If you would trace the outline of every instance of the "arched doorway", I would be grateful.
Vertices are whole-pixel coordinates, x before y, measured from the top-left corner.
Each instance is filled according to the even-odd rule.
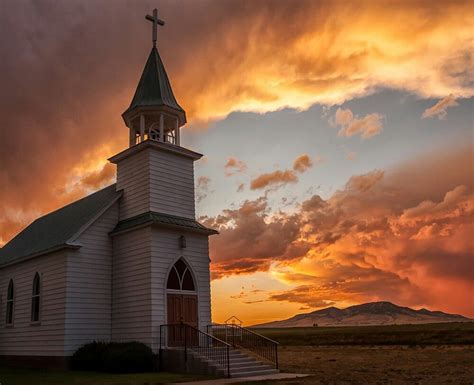
[[[198,329],[198,310],[196,286],[194,280],[193,275],[189,266],[181,257],[173,266],[169,273],[167,281],[167,324],[175,324],[186,323]],[[174,341],[168,341],[171,343]]]

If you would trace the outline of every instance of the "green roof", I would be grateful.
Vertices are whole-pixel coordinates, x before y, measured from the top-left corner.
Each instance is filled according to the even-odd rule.
[[[205,227],[197,221],[193,219],[167,214],[150,211],[119,222],[111,234],[117,233],[141,226],[152,224],[164,226],[164,227],[179,228],[185,231],[189,231],[202,233],[210,235],[219,233],[216,230]]]
[[[58,249],[63,247],[72,246],[73,237],[81,232],[90,222],[113,202],[120,197],[121,193],[116,191],[116,185],[114,184],[72,203],[62,208],[37,219],[22,231],[9,242],[0,249],[0,265],[8,264],[27,257]]]
[[[157,107],[166,106],[184,114],[184,111],[178,103],[174,95],[162,61],[156,47],[153,47],[148,58],[138,85],[131,103],[129,107],[124,113],[123,116],[136,107]]]

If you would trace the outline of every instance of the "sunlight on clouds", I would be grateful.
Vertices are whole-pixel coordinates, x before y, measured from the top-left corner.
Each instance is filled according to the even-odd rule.
[[[205,120],[222,117],[235,110],[265,112],[287,107],[305,109],[315,103],[336,104],[375,92],[380,86],[409,91],[424,98],[439,97],[454,94],[462,98],[472,96],[474,89],[470,80],[474,74],[471,49],[474,36],[469,20],[473,12],[468,3],[444,3],[442,12],[432,4],[403,4],[386,3],[358,8],[356,13],[350,4],[336,3],[329,9],[305,3],[291,15],[295,23],[300,24],[290,36],[285,29],[273,29],[270,33],[260,34],[257,27],[255,33],[244,37],[250,40],[247,44],[242,42],[244,35],[234,35],[236,45],[240,45],[241,71],[230,71],[225,78],[215,79],[219,86],[201,94],[198,108],[192,108],[192,117]],[[257,11],[249,16],[250,21],[233,20],[237,24],[250,22],[257,26],[262,24],[261,18],[269,14]],[[221,59],[219,63],[222,69],[235,65],[234,61]],[[276,6],[273,12],[276,19],[283,17]],[[191,95],[185,94],[186,101],[193,103]],[[213,44],[218,51],[220,42],[218,38]]]

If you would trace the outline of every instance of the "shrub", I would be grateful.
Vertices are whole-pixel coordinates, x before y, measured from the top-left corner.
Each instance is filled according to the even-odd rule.
[[[152,371],[154,367],[154,356],[151,349],[143,343],[137,342],[111,343],[97,342],[93,342],[83,346],[76,351],[72,357],[71,364],[73,370],[94,371],[100,371],[112,373],[132,373]]]
[[[71,361],[71,366],[73,370],[94,371],[104,371],[104,360],[109,344],[104,342],[100,342],[94,341],[83,346],[78,349],[73,355]]]
[[[107,352],[104,358],[104,364],[106,372],[115,373],[131,373],[151,371],[153,370],[153,354],[151,349],[143,343],[135,342],[131,342],[127,343],[110,343]]]

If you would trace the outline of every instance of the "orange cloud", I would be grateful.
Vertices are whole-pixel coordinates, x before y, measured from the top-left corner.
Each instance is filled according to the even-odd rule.
[[[296,172],[302,173],[306,171],[312,167],[313,163],[310,157],[306,154],[302,154],[295,159],[293,163],[293,170],[279,170],[269,173],[265,173],[260,175],[252,180],[250,184],[250,189],[255,190],[262,189],[267,187],[272,186],[276,188],[281,187],[289,183],[298,183],[298,177]],[[322,161],[321,158],[318,158],[318,162]]]
[[[307,154],[303,154],[298,157],[295,160],[293,164],[293,170],[300,172],[304,172],[306,171],[313,166],[313,164],[311,159]]]
[[[383,116],[377,113],[368,114],[361,118],[359,118],[353,114],[351,110],[338,108],[334,117],[335,118],[330,119],[330,123],[334,126],[339,126],[341,127],[338,133],[338,136],[350,137],[357,134],[360,134],[362,138],[369,138],[379,134],[383,128],[382,119],[383,121]]]
[[[383,170],[375,170],[366,174],[353,176],[350,178],[346,185],[346,190],[353,190],[363,192],[367,191],[370,189],[378,182],[383,178],[384,174]]]
[[[273,2],[263,0],[250,5],[237,1],[207,3],[191,2],[184,8],[165,2],[162,11],[167,23],[160,33],[159,47],[175,92],[192,125],[217,119],[237,110],[263,112],[288,107],[303,109],[315,103],[332,104],[369,94],[383,86],[412,92],[423,97],[444,97],[451,94],[461,99],[473,95],[472,28],[473,9],[469,1],[447,2],[441,8],[433,1],[396,3],[384,1],[355,7],[351,2],[322,3],[313,1]],[[3,99],[0,108],[2,119],[2,139],[0,143],[0,214],[2,221],[0,238],[5,242],[37,215],[57,208],[84,194],[84,188],[75,185],[81,176],[97,171],[98,167],[87,168],[81,175],[72,175],[70,170],[81,169],[85,162],[99,163],[127,146],[127,131],[120,116],[130,101],[151,45],[142,14],[131,14],[128,7],[99,2],[86,9],[73,2],[30,4],[11,2],[8,12],[0,13],[0,23],[9,39],[2,42],[2,48],[8,53],[0,63]],[[26,24],[14,22],[26,15],[30,18]],[[109,22],[104,23],[100,15],[109,14]],[[36,191],[32,200],[29,191]],[[398,20],[404,20],[402,29]]]
[[[230,176],[235,174],[244,172],[247,168],[247,165],[243,161],[238,159],[234,157],[229,157],[224,167],[226,176]]]
[[[448,2],[441,7],[430,1],[394,3],[389,1],[372,2],[360,7],[351,2],[339,2],[328,4],[311,1],[301,1],[297,3],[261,1],[249,8],[237,2],[228,2],[219,9],[210,10],[203,22],[214,26],[213,38],[205,43],[197,41],[192,63],[183,66],[178,85],[193,117],[201,121],[224,116],[235,110],[264,112],[285,107],[304,109],[315,103],[340,104],[355,97],[371,94],[384,87],[402,90],[424,97],[444,97],[448,93],[466,97],[473,96],[472,40],[473,34],[470,24],[474,12],[468,1]],[[377,116],[372,116],[366,124],[377,125]],[[234,52],[239,52],[239,59],[235,60]],[[205,75],[213,70],[212,79]],[[400,28],[399,20],[403,20],[404,27]],[[289,28],[287,20],[292,20]]]
[[[282,171],[278,170],[271,173],[266,173],[259,176],[252,180],[249,187],[253,190],[262,189],[272,185],[281,186],[290,183],[294,183],[298,182],[298,178],[293,170],[286,170]]]
[[[345,187],[326,200],[317,195],[301,203],[300,211],[292,214],[271,214],[264,198],[244,204],[241,208],[226,212],[217,218],[207,219],[212,225],[220,227],[221,236],[211,239],[211,252],[215,277],[259,271],[269,271],[272,276],[293,287],[289,290],[268,293],[267,300],[296,302],[315,307],[332,302],[350,303],[377,300],[390,300],[407,305],[436,307],[451,311],[474,315],[471,297],[474,268],[472,262],[474,224],[474,201],[472,171],[466,164],[470,164],[471,148],[466,148],[453,152],[438,152],[435,156],[427,155],[385,172],[378,170],[350,178]],[[455,302],[446,303],[447,287],[461,289]]]
[[[426,118],[433,117],[437,116],[440,120],[446,118],[447,114],[447,108],[457,106],[456,98],[452,94],[439,101],[433,106],[425,110],[422,115],[422,118]]]
[[[111,183],[115,179],[116,171],[116,167],[110,163],[106,163],[101,170],[89,173],[82,177],[79,184],[82,187],[89,190],[97,190]]]

